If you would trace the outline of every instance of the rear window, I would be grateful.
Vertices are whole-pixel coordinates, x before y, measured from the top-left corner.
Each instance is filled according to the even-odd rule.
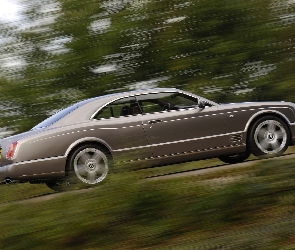
[[[51,116],[35,126],[33,129],[40,128],[44,128],[49,126],[55,123],[75,110],[80,107],[89,102],[93,100],[94,99],[88,99],[72,105],[62,110]]]

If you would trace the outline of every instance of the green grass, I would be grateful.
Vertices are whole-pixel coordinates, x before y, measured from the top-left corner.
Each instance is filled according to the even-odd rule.
[[[52,191],[42,184],[18,184],[1,186],[0,219],[0,249],[138,249],[295,249],[295,173],[294,160],[286,160],[278,158],[266,161],[258,161],[249,166],[232,170],[221,170],[207,175],[161,180],[141,179],[146,173],[141,172],[121,173],[110,175],[108,180],[97,188],[61,193],[51,196]],[[214,160],[193,162],[184,165],[179,164],[158,169],[160,173],[181,168],[197,168],[203,165],[214,165],[218,161]]]

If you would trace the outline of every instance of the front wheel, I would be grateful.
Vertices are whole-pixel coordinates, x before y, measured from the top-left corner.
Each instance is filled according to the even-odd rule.
[[[288,128],[285,123],[280,119],[276,117],[270,116],[265,116],[267,117],[262,117],[255,122],[251,128],[249,132],[248,143],[250,151],[256,156],[260,158],[268,158],[282,155],[287,149],[290,143],[290,137]]]
[[[226,163],[232,164],[239,163],[243,162],[244,161],[249,157],[251,153],[247,151],[246,152],[234,154],[233,155],[229,155],[219,156],[218,158],[222,161]]]

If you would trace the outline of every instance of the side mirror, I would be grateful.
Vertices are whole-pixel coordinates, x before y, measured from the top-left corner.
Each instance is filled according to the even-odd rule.
[[[198,107],[202,109],[205,108],[206,104],[206,102],[202,100],[200,100],[198,104]]]

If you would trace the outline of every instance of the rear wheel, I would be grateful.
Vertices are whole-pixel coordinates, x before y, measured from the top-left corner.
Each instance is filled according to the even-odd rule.
[[[47,186],[56,191],[60,191],[78,189],[80,188],[91,187],[103,181],[107,176],[109,172],[111,165],[111,157],[109,152],[104,148],[100,146],[92,144],[87,144],[79,147],[74,150],[69,157],[66,169],[66,175],[65,180],[53,182],[48,182]]]
[[[260,158],[266,158],[278,156],[282,155],[288,147],[290,143],[290,137],[288,128],[286,124],[280,119],[276,117],[272,116],[267,116],[259,119],[254,123],[249,132],[248,145],[251,152],[256,156]]]

